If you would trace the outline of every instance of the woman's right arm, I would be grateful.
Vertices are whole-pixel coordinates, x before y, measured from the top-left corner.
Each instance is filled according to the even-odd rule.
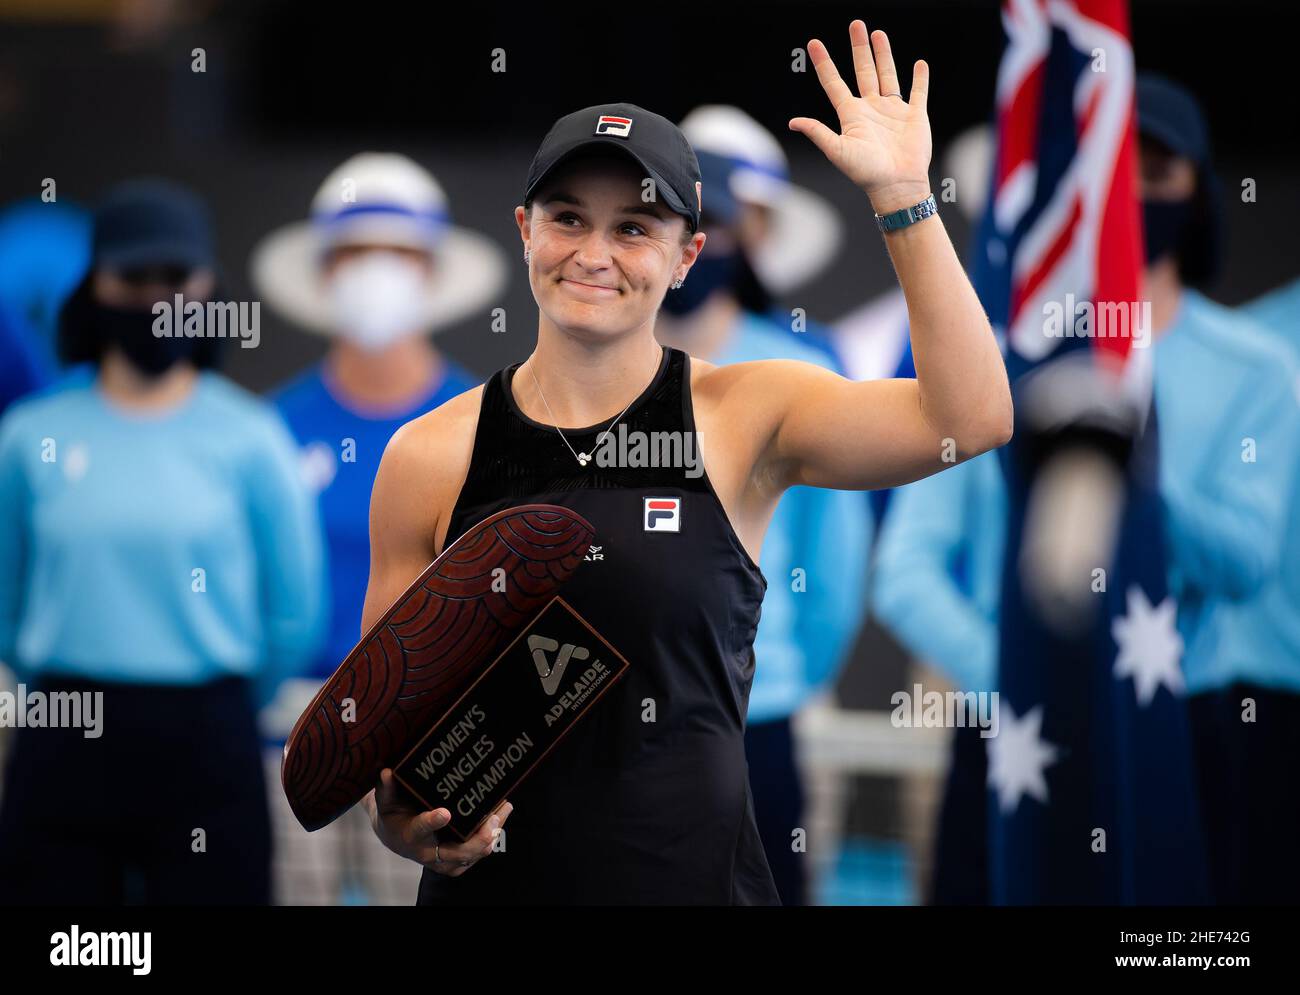
[[[384,452],[372,492],[370,511],[371,567],[360,629],[363,636],[437,556],[443,545],[446,522],[466,474],[472,449],[480,392],[476,389],[403,426],[393,435]],[[451,820],[447,808],[424,811],[408,803],[397,788],[390,769],[384,769],[379,786],[362,799],[377,837],[390,849],[439,873],[457,877],[490,852],[499,826],[503,825],[513,807],[506,801],[466,843],[449,842],[437,846],[436,832]]]
[[[435,477],[436,453],[427,451],[423,441],[429,433],[421,432],[418,420],[402,427],[393,435],[384,452],[372,491],[370,507],[370,574],[362,613],[361,632],[362,637],[436,556],[435,539],[440,513]]]

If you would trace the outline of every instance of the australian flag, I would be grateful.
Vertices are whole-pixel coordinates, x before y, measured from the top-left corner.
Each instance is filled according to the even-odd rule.
[[[1206,878],[1174,602],[1168,592],[1157,473],[1158,437],[1150,384],[1151,351],[1141,340],[1140,277],[1143,257],[1137,185],[1133,58],[1126,0],[1007,0],[1002,11],[1006,39],[996,92],[997,150],[974,260],[974,282],[994,327],[1003,337],[1017,408],[1016,438],[1003,455],[1012,500],[1001,609],[999,734],[988,741],[989,897],[997,904],[1186,904],[1206,901]],[[1050,489],[1043,480],[1065,451],[1095,456],[1075,466],[1110,466],[1100,483],[1080,490],[1112,508],[1069,518],[1057,513],[1051,534],[1068,540],[1071,530],[1089,530],[1082,539],[1104,537],[1093,560],[1077,565],[1085,609],[1074,624],[1063,624],[1022,553]],[[1126,403],[1136,417],[1119,414]]]

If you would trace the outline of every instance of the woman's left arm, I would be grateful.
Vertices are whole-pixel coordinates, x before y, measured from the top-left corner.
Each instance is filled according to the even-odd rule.
[[[917,379],[852,382],[805,364],[783,361],[752,365],[752,393],[769,411],[768,461],[783,483],[858,489],[900,485],[1006,443],[1012,431],[1012,403],[1003,360],[984,311],[937,214],[883,235],[907,303]],[[882,215],[918,204],[929,196],[930,131],[926,111],[929,69],[921,60],[914,65],[910,99],[904,102],[886,35],[878,30],[871,39],[863,21],[854,21],[850,31],[859,95],[855,97],[841,78],[823,43],[814,39],[807,46],[820,81],[840,120],[840,135],[813,118],[794,118],[789,127],[808,136],[841,171],[866,193],[875,212]],[[863,224],[876,225],[864,210]]]

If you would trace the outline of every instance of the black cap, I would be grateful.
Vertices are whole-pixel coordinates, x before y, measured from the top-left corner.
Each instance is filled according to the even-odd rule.
[[[121,183],[109,191],[94,217],[92,248],[93,264],[121,268],[158,265],[179,265],[191,268],[214,265],[215,256],[207,212],[200,198],[187,188],[167,180],[140,179]]]
[[[1196,165],[1197,179],[1193,216],[1183,233],[1177,251],[1180,275],[1185,283],[1194,286],[1207,286],[1221,269],[1225,235],[1223,191],[1213,169],[1210,128],[1199,102],[1189,90],[1171,79],[1150,71],[1137,73],[1135,84],[1139,133],[1157,140],[1175,154],[1188,158]]]
[[[583,149],[606,147],[618,150],[633,160],[654,181],[656,193],[670,209],[686,218],[693,232],[699,229],[700,197],[696,184],[701,180],[696,154],[680,129],[667,118],[630,103],[612,103],[591,106],[564,116],[553,125],[540,146],[529,169],[524,196],[525,204],[532,199],[540,185],[555,168]]]
[[[1150,72],[1140,72],[1136,79],[1136,101],[1139,133],[1156,139],[1176,154],[1187,157],[1199,166],[1204,166],[1210,161],[1210,142],[1208,125],[1197,100],[1187,89],[1164,76]]]

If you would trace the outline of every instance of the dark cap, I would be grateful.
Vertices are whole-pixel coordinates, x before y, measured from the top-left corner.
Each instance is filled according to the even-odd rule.
[[[598,147],[612,148],[629,157],[654,181],[656,193],[671,210],[686,218],[692,231],[699,229],[700,201],[696,185],[700,180],[700,169],[695,153],[680,129],[668,119],[631,103],[612,103],[592,106],[566,115],[554,124],[542,142],[529,169],[524,196],[525,203],[531,201],[540,185],[555,168],[582,150]]]
[[[1139,133],[1156,139],[1175,153],[1186,157],[1202,167],[1210,161],[1210,142],[1208,125],[1197,100],[1186,88],[1161,75],[1149,72],[1141,72],[1136,77],[1136,101]]]
[[[1175,154],[1188,158],[1196,165],[1197,189],[1193,196],[1193,212],[1181,235],[1176,251],[1180,276],[1189,286],[1204,287],[1212,281],[1221,268],[1225,237],[1223,190],[1213,169],[1210,128],[1196,97],[1183,86],[1160,74],[1144,71],[1137,75],[1135,83],[1139,134],[1158,140]]]
[[[121,183],[109,191],[94,217],[92,246],[93,264],[121,268],[158,265],[179,265],[191,268],[214,265],[215,256],[207,212],[200,198],[187,188],[167,180],[139,179]]]

